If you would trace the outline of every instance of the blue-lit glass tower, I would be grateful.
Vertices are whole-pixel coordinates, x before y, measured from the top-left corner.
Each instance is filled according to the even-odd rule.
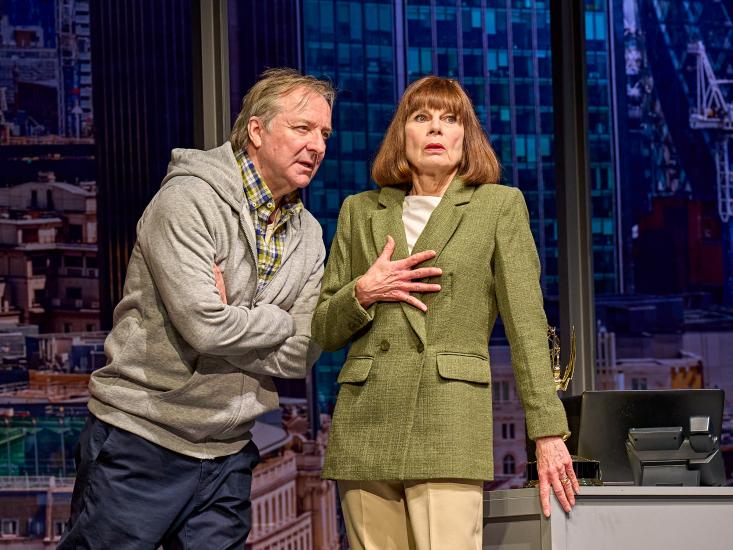
[[[340,90],[334,114],[335,131],[323,167],[307,192],[308,207],[323,223],[328,245],[334,233],[339,206],[345,197],[371,187],[368,169],[404,87],[421,76],[435,74],[458,79],[470,94],[478,114],[503,165],[503,183],[520,187],[526,198],[543,268],[542,284],[547,295],[558,294],[558,230],[555,195],[549,1],[538,0],[302,0],[304,71],[330,77]],[[586,28],[589,47],[588,66],[591,125],[589,129],[591,153],[594,230],[594,255],[597,292],[615,292],[618,284],[615,206],[614,134],[611,117],[609,38],[606,0],[587,0]],[[317,382],[320,401],[327,408],[335,400],[335,378],[344,356],[325,353],[318,366]]]
[[[587,89],[588,143],[590,167],[589,182],[592,206],[593,262],[596,295],[610,294],[627,291],[624,284],[623,228],[629,226],[623,222],[621,191],[628,179],[628,173],[621,169],[623,152],[617,136],[622,135],[626,127],[623,120],[619,120],[618,113],[623,111],[621,103],[625,98],[617,74],[623,75],[623,55],[617,55],[623,40],[623,13],[617,1],[614,9],[614,0],[585,0],[585,34]]]

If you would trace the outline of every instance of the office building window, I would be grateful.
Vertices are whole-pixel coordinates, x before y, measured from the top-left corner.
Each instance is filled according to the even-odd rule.
[[[511,475],[515,474],[516,466],[515,459],[513,455],[509,454],[504,457],[502,462],[503,466],[503,475]]]
[[[42,275],[47,273],[48,269],[49,259],[45,256],[35,256],[31,258],[32,275]]]
[[[65,295],[67,299],[72,300],[78,300],[82,299],[82,289],[79,287],[66,287]]]
[[[65,256],[63,260],[65,267],[70,267],[79,268],[83,267],[83,256]]]
[[[65,522],[62,520],[54,520],[53,527],[54,537],[56,538],[60,538],[63,533],[65,529]]]
[[[506,402],[510,400],[510,385],[509,381],[503,380],[499,381],[494,381],[492,386],[493,390],[493,398],[495,402]]]
[[[14,537],[19,535],[19,531],[18,528],[19,524],[19,520],[14,518],[1,518],[0,523],[1,533],[3,537]]]
[[[515,439],[515,423],[502,423],[502,439]]]
[[[646,390],[647,388],[647,379],[645,378],[637,378],[635,377],[631,379],[632,385],[632,390]]]

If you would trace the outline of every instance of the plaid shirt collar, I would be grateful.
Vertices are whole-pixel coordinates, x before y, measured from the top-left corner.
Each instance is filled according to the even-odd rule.
[[[242,173],[245,194],[251,211],[256,213],[258,218],[267,221],[278,205],[269,189],[257,171],[254,164],[246,153],[242,149],[236,155]],[[295,190],[282,198],[280,206],[281,210],[281,215],[278,223],[278,227],[283,224],[291,217],[299,212],[303,207],[299,192]]]

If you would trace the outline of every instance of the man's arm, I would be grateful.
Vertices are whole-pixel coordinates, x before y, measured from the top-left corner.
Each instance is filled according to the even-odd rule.
[[[295,335],[285,340],[281,345],[265,349],[255,350],[240,356],[226,357],[227,362],[248,372],[284,378],[304,378],[320,354],[321,350],[311,338],[311,319],[319,296],[325,256],[325,248],[321,242],[317,258],[310,270],[310,274],[289,312],[295,323]],[[224,295],[221,300],[227,300]]]
[[[187,343],[202,354],[220,356],[245,354],[253,350],[277,346],[295,333],[294,316],[274,305],[264,304],[249,308],[224,304],[219,296],[212,267],[215,263],[215,244],[209,227],[214,221],[206,214],[210,208],[211,195],[203,193],[200,186],[186,182],[182,184],[170,184],[159,192],[147,208],[138,226],[138,240],[142,253],[171,322]]]

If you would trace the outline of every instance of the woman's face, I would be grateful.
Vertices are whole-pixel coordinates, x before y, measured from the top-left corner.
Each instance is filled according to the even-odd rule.
[[[422,109],[414,112],[409,116],[405,128],[406,154],[407,160],[416,174],[427,174],[446,175],[457,169],[462,160],[463,150],[464,127],[455,114],[449,111],[430,109]]]

